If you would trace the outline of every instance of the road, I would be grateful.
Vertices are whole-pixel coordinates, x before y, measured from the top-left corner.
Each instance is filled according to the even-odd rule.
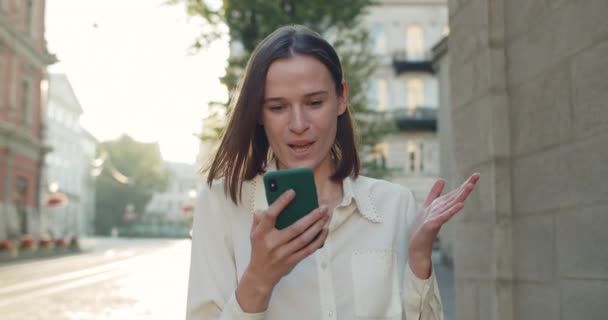
[[[55,320],[124,319],[184,319],[190,247],[190,240],[164,240],[94,239],[89,241],[88,245],[95,248],[86,253],[41,260],[22,262],[0,266],[0,319],[7,320],[51,319]],[[441,292],[447,320],[452,320],[454,316],[453,281],[451,269],[439,263],[434,254],[435,268]]]
[[[18,263],[0,267],[0,315],[3,320],[50,319],[58,320],[65,319],[184,319],[189,258],[190,240],[142,240],[98,239],[95,251],[82,254],[42,260]]]

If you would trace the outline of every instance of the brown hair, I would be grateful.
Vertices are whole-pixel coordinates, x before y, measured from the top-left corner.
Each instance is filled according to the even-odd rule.
[[[292,25],[279,28],[263,40],[255,49],[248,62],[243,76],[230,105],[231,112],[227,126],[222,135],[217,151],[204,170],[209,172],[207,182],[211,186],[214,179],[225,177],[224,189],[235,204],[240,201],[242,183],[262,173],[272,155],[269,149],[269,143],[263,127],[257,122],[261,117],[267,71],[274,60],[298,55],[306,55],[316,58],[328,68],[334,82],[337,95],[343,96],[343,74],[339,58],[333,47],[318,34],[303,26]],[[335,141],[331,151],[336,170],[330,178],[334,181],[340,181],[348,176],[357,177],[361,168],[356,145],[354,124],[348,107],[345,112],[338,117]]]

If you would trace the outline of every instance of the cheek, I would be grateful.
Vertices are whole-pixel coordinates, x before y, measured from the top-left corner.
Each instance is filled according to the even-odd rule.
[[[332,117],[325,117],[319,122],[318,130],[319,128],[319,133],[324,137],[322,138],[328,138],[323,140],[332,145],[335,138],[337,129],[337,119],[336,119]]]
[[[271,147],[276,144],[277,144],[280,139],[281,133],[281,127],[272,121],[265,121],[264,124],[263,128],[267,138]]]

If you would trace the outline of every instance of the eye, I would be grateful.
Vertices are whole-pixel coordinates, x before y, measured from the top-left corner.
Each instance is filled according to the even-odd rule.
[[[269,110],[274,112],[275,111],[280,111],[285,107],[281,105],[272,105],[268,107]]]
[[[316,99],[318,100],[312,100],[310,101],[310,105],[315,106],[319,106],[324,102],[321,100]]]

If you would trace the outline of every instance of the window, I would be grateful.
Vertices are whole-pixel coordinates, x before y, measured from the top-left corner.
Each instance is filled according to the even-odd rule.
[[[409,152],[410,172],[414,172],[415,170],[415,152]]]
[[[34,24],[35,18],[35,2],[32,0],[27,0],[26,7],[25,18],[25,22],[26,32],[30,34],[31,35],[33,35],[35,30]]]
[[[373,149],[372,158],[373,161],[376,166],[377,167],[381,167],[379,168],[386,169],[387,167],[387,162],[389,150],[389,146],[387,142],[383,142],[375,145]]]
[[[369,79],[369,84],[367,96],[367,100],[368,106],[370,109],[374,109],[376,107],[378,98],[378,83],[377,79]]]
[[[27,79],[22,80],[21,103],[21,122],[23,126],[28,127],[31,123],[32,114],[31,101],[31,85],[29,79],[25,78]]]
[[[422,59],[424,56],[424,38],[423,29],[418,25],[411,25],[407,27],[406,34],[406,50],[407,58],[416,60],[417,59]]]
[[[14,119],[16,113],[17,105],[17,85],[19,84],[19,80],[18,75],[20,71],[21,66],[18,60],[13,56],[13,64],[12,62],[13,67],[10,76],[8,91],[9,99],[9,118]]]
[[[411,172],[415,172],[416,166],[416,146],[414,142],[412,141],[408,141],[407,145],[408,159],[408,163],[409,171]]]
[[[372,45],[374,53],[380,55],[385,54],[387,49],[385,32],[384,31],[384,27],[381,23],[377,23],[372,26],[371,33]]]
[[[2,39],[0,39],[0,83],[4,83],[4,76],[6,72],[5,70],[4,63],[4,55],[5,49],[4,44]],[[4,91],[3,93],[4,85],[0,85],[0,97],[4,97]],[[0,99],[0,109],[4,107],[3,103],[3,99]],[[2,1],[4,0],[0,0],[0,2]]]
[[[387,109],[388,103],[388,85],[386,79],[372,79],[369,84],[368,99],[368,105],[370,109],[374,110],[383,111]]]
[[[408,109],[413,109],[421,106],[425,104],[424,87],[424,83],[421,79],[417,78],[407,79],[407,105],[406,105]]]
[[[379,111],[383,111],[387,109],[388,91],[387,85],[387,81],[384,79],[378,79],[378,83],[377,90],[378,88],[377,103],[377,110]]]
[[[420,168],[420,172],[424,172],[424,154],[423,143],[420,143],[419,148],[419,158],[420,163],[419,168]]]
[[[66,128],[70,128],[72,124],[72,115],[68,112],[67,111],[64,115],[64,125]]]

